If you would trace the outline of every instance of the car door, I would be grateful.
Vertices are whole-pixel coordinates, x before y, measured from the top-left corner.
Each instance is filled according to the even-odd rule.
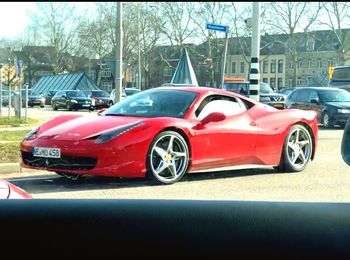
[[[320,103],[319,95],[318,94],[316,90],[311,90],[309,91],[308,92],[308,101],[306,105],[305,104],[305,109],[307,109],[315,111],[318,115],[319,118],[322,112],[322,106]]]
[[[246,112],[247,110],[243,102],[237,98],[220,95],[212,95],[205,98],[201,103],[193,116],[198,122],[213,112],[220,112],[226,115],[226,119],[219,122],[211,122],[200,128],[194,127],[193,130],[192,164],[193,170],[200,170],[213,167],[218,168],[252,163],[252,152],[254,148],[255,138],[252,134],[254,131],[254,127],[251,123],[252,121],[250,117]]]
[[[290,108],[302,109],[303,110],[307,109],[306,105],[308,102],[308,90],[306,89],[299,89],[301,90],[296,90],[292,95],[290,100],[289,107]]]

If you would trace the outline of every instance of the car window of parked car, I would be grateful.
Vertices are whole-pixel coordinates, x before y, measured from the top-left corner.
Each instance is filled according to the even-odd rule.
[[[350,93],[345,90],[335,89],[333,90],[321,91],[319,92],[320,98],[323,102],[350,102]]]
[[[317,92],[313,90],[309,92],[308,102],[312,103],[310,102],[313,100],[314,100],[318,102],[319,101],[319,97]]]

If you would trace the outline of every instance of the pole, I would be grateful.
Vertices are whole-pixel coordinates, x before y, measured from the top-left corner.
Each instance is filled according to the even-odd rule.
[[[119,102],[121,100],[122,86],[122,4],[121,2],[117,2],[117,15],[116,36],[116,63],[115,84],[115,102]]]
[[[0,64],[0,117],[2,114],[2,66],[4,65]]]
[[[223,60],[222,71],[221,86],[222,89],[224,85],[225,70],[226,64],[227,49],[228,45],[228,28],[227,31],[225,34],[225,47]]]
[[[28,106],[28,102],[25,102],[25,121],[27,124],[27,114]],[[28,84],[26,84],[25,91],[26,95],[25,93],[25,96],[28,97]]]
[[[137,17],[137,27],[138,43],[138,89],[142,90],[141,89],[141,83],[142,79],[141,74],[141,61],[140,44],[140,37],[139,39],[140,31],[140,24],[139,20],[140,12],[140,6],[138,2]]]
[[[8,119],[10,119],[11,104],[11,90],[12,86],[11,88],[11,83],[9,83],[8,88]]]
[[[259,61],[260,39],[260,2],[253,2],[253,6],[252,27],[251,50],[251,61],[250,80],[249,97],[257,101],[259,101],[259,81],[260,77],[259,70]]]

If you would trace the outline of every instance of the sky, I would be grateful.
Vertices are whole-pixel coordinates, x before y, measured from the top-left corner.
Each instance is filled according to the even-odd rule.
[[[12,38],[17,36],[21,34],[24,30],[25,26],[31,22],[30,18],[28,16],[28,11],[34,11],[36,8],[36,2],[0,2],[0,38]],[[85,8],[94,9],[94,3],[92,2],[69,2],[75,5],[81,13]]]

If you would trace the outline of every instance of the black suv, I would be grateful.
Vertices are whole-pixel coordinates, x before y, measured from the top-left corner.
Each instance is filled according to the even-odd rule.
[[[294,108],[306,110],[314,110],[318,115],[318,122],[323,124],[325,128],[326,127],[332,127],[335,125],[339,125],[342,127],[344,127],[350,115],[350,93],[345,90],[336,88],[326,87],[304,87],[295,89],[288,97],[286,103],[286,108]]]
[[[84,92],[76,90],[66,90],[62,91],[58,91],[53,97],[51,101],[51,103],[53,110],[57,110],[59,108],[65,108],[70,111],[75,110],[82,109],[86,109],[93,110],[92,99],[87,96]]]
[[[285,103],[286,95],[275,93],[272,89],[267,83],[261,82],[259,83],[260,89],[260,93],[259,98],[259,102],[267,104],[278,109],[284,109],[285,107]],[[240,94],[245,96],[249,96],[249,82],[225,82],[224,85],[223,89]]]
[[[344,89],[350,92],[350,66],[339,66],[334,69],[331,80],[329,81],[329,85],[330,87],[334,87]]]

